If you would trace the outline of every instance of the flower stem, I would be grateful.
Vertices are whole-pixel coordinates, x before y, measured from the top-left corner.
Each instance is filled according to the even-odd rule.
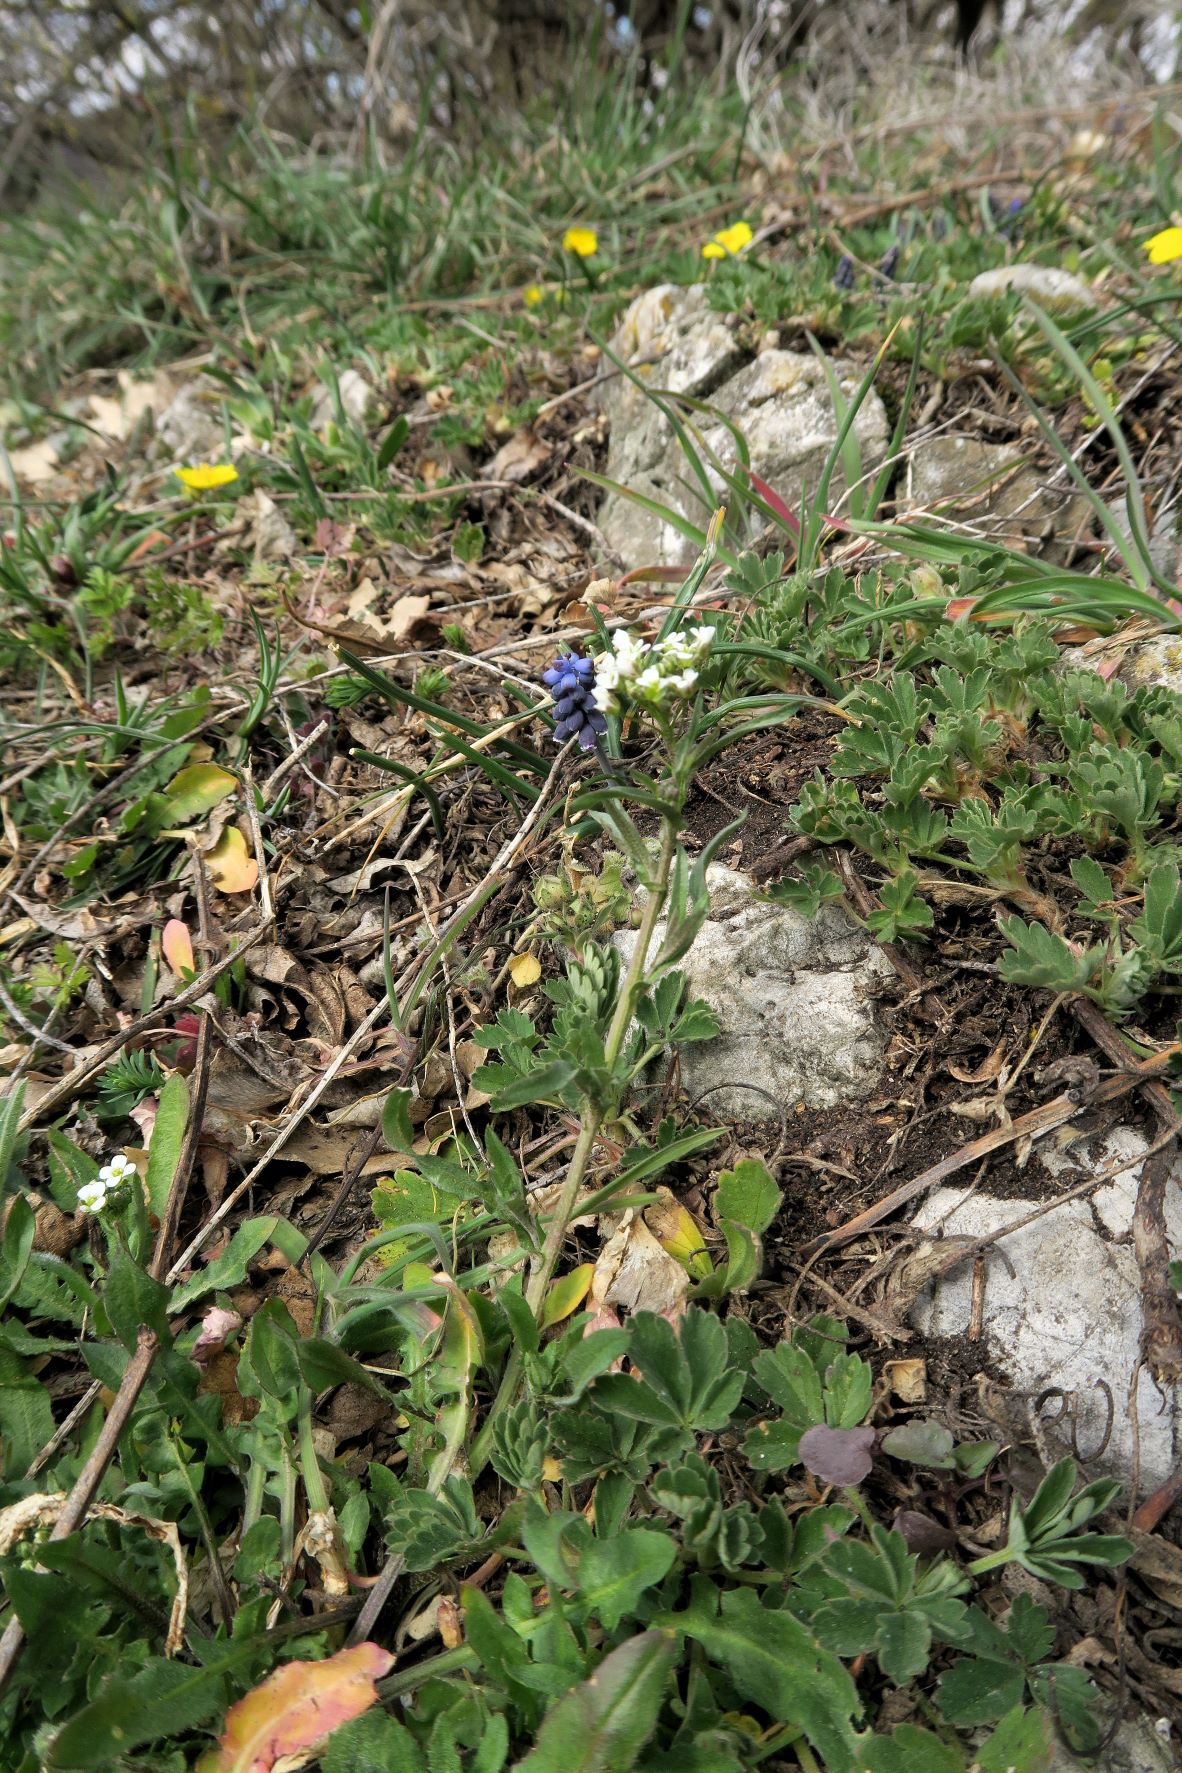
[[[664,905],[676,846],[677,828],[671,819],[662,820],[660,855],[629,963],[605,1042],[605,1059],[608,1070],[613,1073],[635,1011],[636,1000],[644,984],[651,942]],[[546,1293],[559,1259],[599,1131],[606,1111],[585,1098],[582,1104],[579,1134],[541,1253],[531,1273],[525,1296],[535,1318],[540,1316]],[[524,1362],[519,1347],[511,1349],[498,1390],[471,1450],[470,1463],[472,1477],[486,1464],[493,1426],[499,1414],[515,1398]]]

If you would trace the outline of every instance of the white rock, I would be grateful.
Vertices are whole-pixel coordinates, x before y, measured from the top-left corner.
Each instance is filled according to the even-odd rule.
[[[968,435],[944,435],[919,444],[908,458],[907,495],[910,504],[926,509],[964,507],[966,516],[984,530],[1012,535],[1014,531],[1041,531],[1050,520],[1058,534],[1070,534],[1092,514],[1087,499],[1067,486],[1051,486],[1033,469],[1023,465],[1024,451],[1013,444],[990,444]]]
[[[1175,634],[1159,635],[1135,646],[1131,649],[1119,674],[1132,690],[1146,684],[1156,684],[1182,694],[1182,636]]]
[[[341,407],[346,418],[356,424],[363,424],[374,400],[374,390],[361,374],[352,367],[346,367],[337,378]],[[310,421],[313,428],[319,430],[336,420],[336,402],[331,386],[321,383],[316,390]]]
[[[215,457],[225,448],[225,432],[221,417],[221,406],[227,391],[211,379],[199,377],[180,387],[158,419],[157,431],[171,461],[182,466]]]
[[[761,900],[748,876],[715,863],[707,872],[712,912],[679,967],[688,977],[688,995],[709,1001],[722,1028],[714,1041],[688,1044],[680,1050],[683,1089],[692,1100],[711,1090],[703,1111],[752,1120],[773,1120],[802,1106],[823,1109],[870,1095],[880,1074],[884,1040],[873,1000],[877,985],[892,973],[888,962],[838,906],[825,906],[813,922],[790,908]],[[629,954],[634,935],[626,930],[614,939]]]
[[[1045,1142],[1034,1156],[1064,1191],[1127,1160],[1127,1167],[1092,1196],[1067,1201],[1000,1241],[986,1264],[983,1355],[1004,1374],[1015,1391],[1031,1399],[1053,1387],[1076,1395],[1077,1444],[1090,1472],[1104,1471],[1127,1480],[1134,1464],[1134,1408],[1140,1443],[1140,1493],[1165,1481],[1182,1459],[1182,1402],[1174,1389],[1160,1389],[1148,1371],[1140,1372],[1134,1407],[1129,1406],[1130,1383],[1139,1359],[1142,1330],[1140,1274],[1129,1234],[1146,1140],[1132,1128],[1120,1127],[1067,1153]],[[943,1187],[927,1198],[913,1218],[917,1227],[950,1235],[984,1236],[1018,1220],[1043,1203]],[[912,1311],[912,1321],[927,1335],[962,1336],[969,1326],[973,1264],[970,1260],[924,1291]],[[1172,1247],[1182,1239],[1182,1165],[1167,1193],[1166,1224]],[[1091,1457],[1102,1441],[1109,1410],[1100,1382],[1110,1387],[1113,1406],[1112,1435],[1101,1457]],[[1060,1431],[1047,1422],[1048,1439],[1054,1443]]]
[[[1092,1773],[1172,1773],[1179,1763],[1170,1745],[1171,1732],[1168,1720],[1144,1716],[1120,1723],[1113,1738],[1097,1756],[1083,1761],[1070,1754],[1059,1742],[1055,1743],[1047,1773],[1070,1773],[1079,1768],[1087,1768]]]
[[[839,425],[822,364],[812,355],[767,348],[742,367],[746,351],[733,321],[708,309],[703,286],[681,289],[667,285],[647,292],[630,305],[611,347],[649,387],[705,398],[737,426],[748,442],[752,468],[795,506],[803,490],[814,491]],[[632,380],[617,374],[605,380],[598,399],[611,427],[607,476],[704,528],[709,512],[704,493],[670,423]],[[598,523],[611,547],[628,563],[686,564],[694,559],[695,546],[672,524],[614,492],[604,502]],[[691,422],[701,434],[699,452],[710,483],[710,504],[731,501],[733,494],[710,461],[711,451],[733,473],[737,460],[732,432],[708,414],[695,414]],[[889,436],[883,402],[872,390],[861,406],[852,431],[862,453],[863,472],[874,472],[884,459]],[[831,364],[846,399],[852,398],[861,375],[854,365],[838,359]],[[831,483],[831,507],[840,500],[845,484],[840,467]]]
[[[979,273],[970,283],[968,293],[970,297],[1004,296],[1012,290],[1028,295],[1050,312],[1060,314],[1093,309],[1100,305],[1096,292],[1085,282],[1073,273],[1058,268],[1029,264],[1013,264]]]

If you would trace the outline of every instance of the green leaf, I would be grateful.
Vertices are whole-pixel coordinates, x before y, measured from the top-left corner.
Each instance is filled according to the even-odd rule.
[[[23,1110],[25,1086],[23,1078],[12,1091],[0,1100],[0,1196],[9,1188],[9,1172],[17,1152],[19,1143],[19,1123]]]
[[[691,1305],[677,1333],[667,1321],[651,1313],[638,1313],[632,1320],[629,1354],[642,1376],[615,1374],[599,1378],[592,1394],[598,1404],[639,1420],[689,1431],[717,1430],[726,1426],[742,1394],[744,1375],[729,1370],[726,1332],[716,1316]]]
[[[46,1773],[79,1773],[91,1769],[111,1769],[123,1756],[140,1745],[206,1724],[225,1710],[225,1674],[231,1667],[257,1655],[257,1644],[242,1644],[203,1668],[155,1657],[131,1676],[109,1676],[96,1698],[74,1715],[54,1736],[43,1764]]]
[[[388,1092],[382,1114],[382,1131],[388,1149],[413,1160],[414,1132],[409,1116],[409,1105],[413,1093],[407,1088],[395,1087]]]
[[[714,1204],[720,1218],[737,1221],[758,1236],[767,1230],[778,1210],[783,1197],[764,1164],[756,1159],[744,1159],[731,1170],[724,1171],[719,1177]]]
[[[35,1456],[53,1435],[55,1426],[49,1392],[0,1337],[0,1468],[7,1479],[22,1476]]]
[[[11,1199],[0,1245],[0,1315],[20,1285],[32,1253],[36,1229],[35,1215],[23,1194],[18,1194]]]
[[[875,1735],[862,1749],[862,1764],[867,1773],[963,1773],[967,1765],[963,1752],[926,1730],[909,1724],[903,1724],[894,1729],[889,1736]]]
[[[953,1435],[944,1425],[933,1420],[914,1420],[891,1429],[883,1436],[882,1447],[890,1456],[933,1469],[950,1470],[955,1468]]]
[[[1025,1678],[1021,1664],[992,1658],[973,1657],[960,1659],[940,1677],[936,1701],[948,1721],[959,1726],[970,1726],[993,1722],[1022,1702],[1025,1690]]]
[[[181,1155],[189,1110],[189,1087],[179,1072],[174,1072],[160,1091],[158,1108],[149,1146],[147,1168],[147,1190],[151,1209],[158,1219],[163,1218],[172,1184]]]
[[[286,1306],[279,1299],[270,1299],[252,1317],[239,1364],[238,1379],[239,1388],[246,1396],[245,1382],[253,1379],[258,1394],[266,1395],[284,1404],[293,1412],[297,1401],[301,1379],[297,1350],[298,1332]]]
[[[321,1757],[322,1773],[427,1773],[427,1762],[413,1736],[405,1727],[377,1707],[333,1731]]]
[[[246,1220],[233,1235],[225,1250],[204,1268],[174,1290],[170,1300],[169,1312],[176,1314],[209,1293],[238,1286],[245,1280],[251,1261],[272,1237],[279,1222],[276,1215]]]
[[[614,1630],[623,1618],[635,1612],[642,1593],[662,1580],[673,1564],[677,1551],[676,1541],[669,1534],[638,1527],[626,1529],[610,1539],[592,1539],[582,1552],[578,1570],[578,1590],[583,1603],[608,1631]]]
[[[629,1773],[655,1729],[676,1655],[676,1639],[671,1631],[650,1630],[630,1639],[605,1656],[590,1678],[582,1682],[551,1708],[542,1723],[534,1749],[516,1765],[516,1773]]]
[[[130,1353],[135,1350],[141,1327],[153,1329],[165,1343],[170,1340],[168,1320],[169,1291],[134,1261],[123,1245],[115,1247],[102,1293],[103,1304],[113,1330]]]
[[[851,1722],[862,1710],[855,1684],[837,1657],[820,1646],[804,1625],[790,1613],[765,1607],[759,1595],[747,1588],[721,1592],[702,1584],[689,1611],[670,1616],[667,1621],[701,1644],[709,1658],[726,1670],[740,1695],[780,1724],[801,1727],[828,1773],[850,1773],[857,1764],[858,1744]]]
[[[1044,1773],[1050,1768],[1055,1752],[1055,1739],[1050,1714],[1039,1709],[1025,1709],[1018,1705],[1004,1716],[988,1740],[976,1750],[976,1762],[982,1773]]]
[[[188,766],[180,771],[163,791],[164,806],[162,824],[166,826],[183,825],[203,816],[238,787],[237,777],[212,764],[204,763]]]

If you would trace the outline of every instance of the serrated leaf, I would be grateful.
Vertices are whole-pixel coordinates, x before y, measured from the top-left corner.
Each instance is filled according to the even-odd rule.
[[[764,1164],[754,1159],[744,1159],[732,1169],[722,1172],[718,1180],[714,1201],[715,1209],[720,1218],[736,1221],[758,1236],[766,1231],[779,1209],[783,1196]]]
[[[578,1591],[584,1605],[610,1631],[614,1630],[624,1617],[634,1614],[644,1591],[660,1582],[669,1571],[678,1552],[673,1535],[639,1527],[628,1528],[612,1538],[591,1540],[583,1550],[578,1566]]]
[[[628,1773],[655,1729],[676,1654],[676,1642],[672,1631],[650,1630],[630,1639],[605,1656],[590,1678],[580,1683],[552,1707],[541,1724],[535,1749],[515,1765],[516,1773]]]
[[[933,1733],[913,1725],[905,1724],[896,1727],[889,1735],[874,1735],[862,1749],[864,1773],[965,1773],[967,1763],[962,1752],[954,1746],[943,1741]]]
[[[334,1732],[321,1759],[324,1773],[427,1773],[426,1758],[405,1726],[381,1710],[371,1709],[360,1717],[343,1725]]]
[[[976,1761],[981,1773],[1045,1773],[1051,1766],[1055,1751],[1054,1731],[1049,1712],[1017,1706],[1003,1717],[990,1737],[976,1751]]]
[[[803,1624],[790,1613],[766,1607],[759,1595],[746,1588],[721,1592],[700,1590],[691,1609],[668,1620],[701,1645],[710,1659],[727,1671],[741,1697],[754,1703],[778,1723],[800,1726],[829,1773],[851,1773],[857,1763],[858,1743],[851,1721],[861,1713],[861,1702],[851,1677],[835,1655],[821,1647]],[[718,1610],[713,1613],[707,1604],[707,1593],[717,1596]]]
[[[7,1478],[21,1477],[35,1456],[53,1435],[55,1426],[49,1392],[0,1336],[0,1469]]]

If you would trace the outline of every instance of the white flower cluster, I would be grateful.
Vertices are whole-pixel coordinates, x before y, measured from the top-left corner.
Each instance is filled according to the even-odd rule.
[[[649,645],[620,628],[614,635],[612,652],[601,655],[596,664],[594,698],[597,709],[606,714],[619,713],[621,691],[634,702],[664,710],[671,701],[692,695],[699,678],[699,668],[709,655],[716,634],[714,627],[702,625],[676,632]]]
[[[132,1179],[137,1174],[135,1164],[123,1154],[119,1154],[101,1168],[95,1181],[81,1186],[78,1191],[78,1209],[84,1213],[97,1214],[103,1212],[111,1198],[121,1196]]]

